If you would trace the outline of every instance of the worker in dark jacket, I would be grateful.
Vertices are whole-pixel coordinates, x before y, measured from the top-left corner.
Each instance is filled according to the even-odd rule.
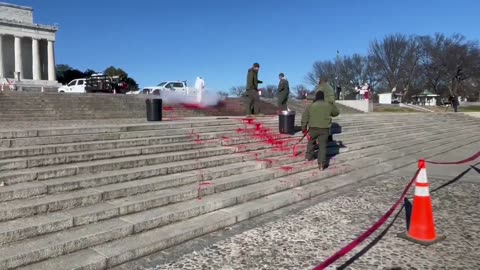
[[[454,110],[454,112],[458,112],[458,107],[459,105],[458,98],[454,96],[450,96],[449,99],[450,104]]]
[[[339,112],[334,103],[325,102],[324,91],[318,91],[315,96],[315,101],[307,107],[302,116],[301,123],[303,133],[309,132],[310,138],[307,145],[306,156],[307,160],[314,160],[314,147],[318,140],[318,165],[320,170],[323,170],[328,167],[327,160],[327,147],[328,137],[330,133],[330,129],[332,122],[332,117],[338,116]]]
[[[321,77],[320,82],[319,80],[319,85],[316,87],[315,92],[313,96],[308,96],[307,99],[310,100],[314,100],[317,92],[321,91],[324,93],[325,101],[332,104],[335,102],[335,95],[334,90],[330,85],[328,82],[328,78],[326,77]]]
[[[279,83],[277,91],[277,100],[278,110],[280,111],[284,111],[288,110],[287,104],[289,95],[289,84],[285,77],[283,73],[279,73]]]
[[[246,99],[246,112],[247,116],[253,115],[258,115],[260,110],[259,111],[259,107],[258,100],[259,102],[258,84],[264,83],[258,79],[258,73],[260,66],[258,63],[254,63],[252,67],[248,70],[246,86],[246,91],[245,95]]]

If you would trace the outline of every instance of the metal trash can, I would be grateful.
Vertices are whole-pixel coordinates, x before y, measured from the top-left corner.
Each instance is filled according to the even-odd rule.
[[[288,134],[293,135],[295,132],[295,111],[281,111],[279,114],[279,133],[284,134]]]
[[[146,109],[147,121],[161,121],[162,119],[162,99],[146,99]]]

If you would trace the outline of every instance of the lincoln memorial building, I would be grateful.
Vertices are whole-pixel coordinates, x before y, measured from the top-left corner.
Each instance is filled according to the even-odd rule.
[[[54,44],[57,27],[35,24],[33,21],[33,9],[29,7],[19,6],[0,2],[0,80],[14,82],[18,85],[22,85],[31,88],[47,86],[57,86],[55,67],[55,53]]]

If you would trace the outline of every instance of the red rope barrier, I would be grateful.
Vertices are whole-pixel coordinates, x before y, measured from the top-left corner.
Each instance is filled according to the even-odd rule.
[[[398,207],[404,199],[408,191],[414,182],[419,173],[420,169],[418,169],[413,177],[405,188],[401,196],[391,208],[376,222],[372,226],[342,249],[314,268],[314,270],[320,270],[324,269],[351,251],[370,236],[373,233],[381,227],[389,218]],[[470,157],[460,161],[452,162],[443,162],[425,161],[430,164],[449,165],[455,165],[467,163],[476,159],[480,157],[480,152],[479,152]]]
[[[414,182],[420,171],[420,169],[418,169],[414,177],[410,181],[404,190],[400,198],[396,202],[388,211],[386,214],[385,214],[367,230],[362,234],[351,242],[349,244],[333,255],[316,267],[315,266],[314,270],[323,270],[334,262],[348,253],[361,243],[382,226],[388,219],[392,215],[395,210],[403,201],[408,191]]]
[[[425,161],[430,164],[441,165],[457,165],[467,163],[472,161],[480,157],[480,151],[474,155],[466,159],[460,161],[452,162],[443,162]]]

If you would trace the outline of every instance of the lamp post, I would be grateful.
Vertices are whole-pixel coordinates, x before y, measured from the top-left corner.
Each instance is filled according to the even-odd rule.
[[[338,64],[340,60],[339,54],[339,50],[337,50],[335,65],[335,75],[334,86],[335,96],[337,92],[338,82]],[[341,89],[341,91],[338,97],[339,101],[340,100],[340,96],[342,96],[343,89]]]

